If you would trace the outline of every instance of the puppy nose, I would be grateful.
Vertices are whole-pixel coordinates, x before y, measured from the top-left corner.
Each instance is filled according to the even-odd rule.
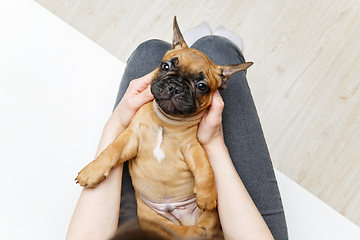
[[[167,88],[167,93],[170,95],[175,95],[180,94],[183,90],[183,88],[179,85],[175,83],[170,83]]]

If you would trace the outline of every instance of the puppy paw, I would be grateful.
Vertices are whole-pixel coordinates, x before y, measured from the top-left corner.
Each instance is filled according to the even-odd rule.
[[[184,235],[184,238],[187,239],[211,239],[212,235],[210,232],[208,232],[206,228],[200,225],[197,225],[193,226],[186,226],[187,230]]]
[[[208,190],[207,188],[206,190],[202,189],[203,190],[197,190],[196,194],[196,198],[197,204],[200,209],[210,211],[216,208],[217,202],[217,193],[216,189]]]
[[[99,182],[100,182],[105,179],[110,173],[111,167],[105,167],[101,165],[95,161],[93,161],[80,171],[80,172],[75,180],[79,185],[83,187],[87,187],[91,188],[97,186]]]

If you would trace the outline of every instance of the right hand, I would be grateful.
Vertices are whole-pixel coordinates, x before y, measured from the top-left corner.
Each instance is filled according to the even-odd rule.
[[[116,124],[120,131],[124,130],[130,123],[132,118],[135,114],[145,103],[150,102],[154,98],[150,90],[150,84],[153,76],[153,72],[152,72],[140,78],[132,80],[129,85],[129,86],[122,99],[118,105],[115,109],[108,122],[111,122]]]

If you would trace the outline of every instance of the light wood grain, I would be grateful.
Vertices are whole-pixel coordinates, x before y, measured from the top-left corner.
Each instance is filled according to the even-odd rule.
[[[152,38],[157,38],[170,41],[172,34],[172,17],[177,15],[180,28],[184,31],[206,20],[213,29],[219,25],[223,25],[241,36],[244,42],[244,53],[247,59],[256,63],[248,72],[248,78],[258,110],[275,167],[349,219],[360,226],[360,90],[360,2],[344,0],[320,1],[270,0],[219,1],[215,0],[183,1],[172,1],[108,0],[104,1],[86,0],[36,0],[42,5],[124,62],[139,43]]]

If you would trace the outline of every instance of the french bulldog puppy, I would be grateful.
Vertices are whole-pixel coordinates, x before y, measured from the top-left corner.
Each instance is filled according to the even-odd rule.
[[[185,42],[179,28],[175,16],[173,26],[174,31],[172,49],[167,52],[159,66],[155,71],[151,84],[151,92],[154,96],[154,100],[142,106],[134,116],[129,126],[93,161],[81,170],[75,181],[84,187],[94,187],[108,176],[113,168],[129,160],[129,169],[136,194],[138,215],[142,228],[152,228],[152,223],[160,224],[182,238],[211,238],[215,227],[219,225],[219,217],[216,209],[217,201],[217,193],[214,178],[214,174],[205,151],[197,139],[198,124],[210,105],[213,94],[217,89],[225,89],[225,83],[232,74],[246,69],[251,66],[251,62],[234,65],[216,65],[203,53],[197,50],[189,48]],[[159,227],[158,232],[166,236],[166,231]]]

